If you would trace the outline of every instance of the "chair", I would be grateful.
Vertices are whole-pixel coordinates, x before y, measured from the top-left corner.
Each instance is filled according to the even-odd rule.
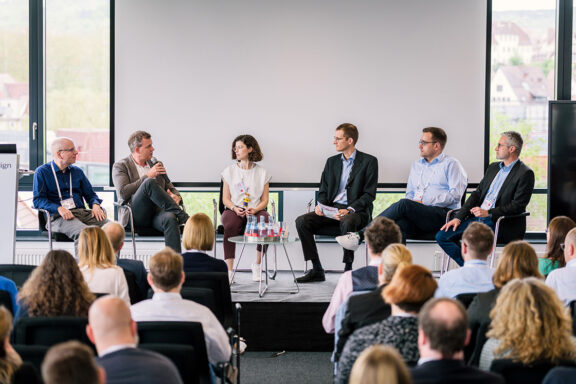
[[[86,326],[88,322],[87,318],[75,317],[44,317],[22,318],[18,319],[14,327],[13,334],[15,344],[48,346],[47,347],[63,342],[71,340],[77,340],[94,348],[93,345],[86,335]]]
[[[214,293],[214,303],[215,307],[213,312],[225,329],[226,328],[234,325],[234,312],[232,304],[229,281],[227,273],[219,272],[187,272],[183,288],[188,287],[203,288],[212,290]],[[236,324],[234,328],[238,329]]]
[[[141,227],[135,228],[134,224],[132,208],[130,203],[121,204],[117,202],[112,203],[119,209],[124,209],[128,211],[129,215],[129,223],[124,229],[131,234],[131,239],[133,254],[133,259],[136,260],[136,243],[135,238],[136,234],[144,237],[159,236],[163,237],[164,236],[163,232],[159,231],[154,228],[150,227]]]
[[[130,300],[131,304],[135,304],[143,300],[142,293],[136,281],[136,278],[134,273],[125,269],[123,269],[124,274],[127,282]]]
[[[195,384],[200,382],[198,373],[200,368],[197,365],[197,359],[198,359],[196,351],[194,347],[190,345],[139,343],[139,348],[156,352],[166,357],[172,361],[178,370],[184,384]]]
[[[53,248],[53,240],[57,242],[73,242],[73,240],[63,233],[52,231],[51,218],[50,214],[46,209],[32,207],[38,211],[38,215],[39,229],[42,232],[48,232],[49,249],[52,250]]]
[[[569,307],[570,313],[572,317],[572,331],[573,335],[576,335],[576,300],[569,302]]]
[[[9,292],[5,290],[0,290],[0,305],[5,307],[5,308],[9,310],[13,317],[15,316],[14,309],[12,303],[12,299]]]
[[[181,292],[180,292],[183,299],[193,301],[197,303],[205,306],[210,309],[213,314],[218,311],[216,303],[216,298],[213,290],[209,288],[195,287],[182,287]]]
[[[19,290],[28,278],[36,266],[32,265],[6,264],[0,264],[0,276],[6,277],[14,282]]]
[[[511,359],[495,359],[490,366],[490,371],[497,373],[503,376],[507,383],[540,384],[548,372],[553,368],[560,365],[572,367],[576,365],[574,361],[563,361],[557,364],[552,363],[548,361],[537,361],[530,364],[524,364],[519,362],[515,362]]]
[[[45,356],[50,347],[46,346],[36,345],[32,345],[12,344],[13,347],[20,356],[24,362],[32,364],[39,374],[41,371],[41,366]]]
[[[466,309],[468,308],[474,299],[477,295],[477,293],[463,293],[456,296],[455,299],[462,303]]]

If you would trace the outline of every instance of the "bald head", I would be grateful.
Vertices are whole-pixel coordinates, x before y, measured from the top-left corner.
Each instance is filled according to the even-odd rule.
[[[75,146],[74,142],[70,139],[65,137],[59,137],[54,140],[51,145],[51,152],[53,157],[55,158],[57,152],[75,147]]]
[[[123,246],[125,237],[125,231],[122,225],[117,222],[112,221],[105,224],[102,228],[104,232],[105,232],[111,243],[115,253],[118,254]]]
[[[136,326],[132,319],[128,305],[122,299],[111,296],[105,296],[95,301],[91,306],[89,312],[89,323],[87,332],[90,339],[96,346],[99,353],[113,345],[126,344],[136,344]]]
[[[419,326],[421,330],[427,338],[429,343],[429,348],[440,353],[445,358],[449,358],[455,354],[463,350],[467,342],[468,324],[468,316],[462,304],[455,300],[446,298],[429,300],[421,310],[419,316]]]
[[[565,243],[564,253],[565,261],[568,262],[574,259],[576,259],[576,228],[570,230],[566,236],[565,238],[564,245]]]

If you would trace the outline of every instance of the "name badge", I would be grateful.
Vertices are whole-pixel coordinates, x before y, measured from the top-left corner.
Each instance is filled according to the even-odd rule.
[[[247,192],[247,188],[245,184],[243,182],[239,182],[234,185],[235,191],[236,189],[236,194],[241,195],[239,194],[243,194]]]
[[[424,191],[420,189],[419,189],[415,191],[414,198],[415,201],[422,201],[423,197]]]
[[[482,209],[487,210],[491,209],[494,204],[494,200],[492,198],[488,197],[487,196],[481,206]]]
[[[61,200],[61,206],[66,209],[70,210],[76,208],[75,206],[74,199],[72,198],[67,198],[69,199]]]

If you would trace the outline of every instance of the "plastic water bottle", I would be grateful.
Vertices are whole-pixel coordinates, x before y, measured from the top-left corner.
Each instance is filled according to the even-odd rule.
[[[265,218],[264,216],[260,216],[260,221],[258,225],[258,236],[261,237],[266,237],[267,233],[266,228]]]
[[[245,228],[244,236],[247,237],[247,236],[251,236],[252,222],[252,216],[248,215],[250,216],[247,216],[247,222]]]

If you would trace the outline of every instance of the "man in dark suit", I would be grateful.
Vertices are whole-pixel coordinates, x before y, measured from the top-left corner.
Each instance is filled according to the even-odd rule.
[[[420,311],[419,318],[418,344],[420,355],[420,359],[416,368],[412,369],[412,376],[414,384],[433,384],[437,383],[448,384],[454,383],[495,384],[506,383],[500,375],[482,371],[477,368],[465,365],[463,358],[463,350],[470,338],[466,309],[456,300],[445,298],[429,300]]]
[[[465,263],[461,254],[460,240],[464,231],[472,221],[479,221],[485,223],[493,229],[498,218],[505,215],[516,215],[524,212],[530,200],[534,187],[534,172],[519,159],[523,143],[522,136],[518,132],[509,131],[502,134],[495,149],[498,162],[491,163],[478,187],[469,197],[462,208],[456,213],[455,218],[444,225],[436,235],[436,239],[444,251],[461,266]],[[526,217],[521,217],[508,220],[499,237],[499,241],[504,243],[523,238],[526,228]]]
[[[355,231],[366,226],[370,220],[377,188],[378,170],[378,163],[375,157],[358,151],[355,146],[358,139],[358,130],[353,124],[345,123],[337,127],[334,137],[334,145],[341,154],[330,157],[327,161],[322,175],[318,195],[318,203],[337,209],[332,218],[327,217],[328,213],[317,204],[314,211],[296,218],[296,227],[302,246],[305,259],[312,262],[313,268],[305,275],[296,280],[301,283],[325,280],[324,271],[320,262],[314,238],[314,234],[327,235],[340,235]],[[351,270],[355,251],[344,250],[343,262],[345,263],[345,270]]]

